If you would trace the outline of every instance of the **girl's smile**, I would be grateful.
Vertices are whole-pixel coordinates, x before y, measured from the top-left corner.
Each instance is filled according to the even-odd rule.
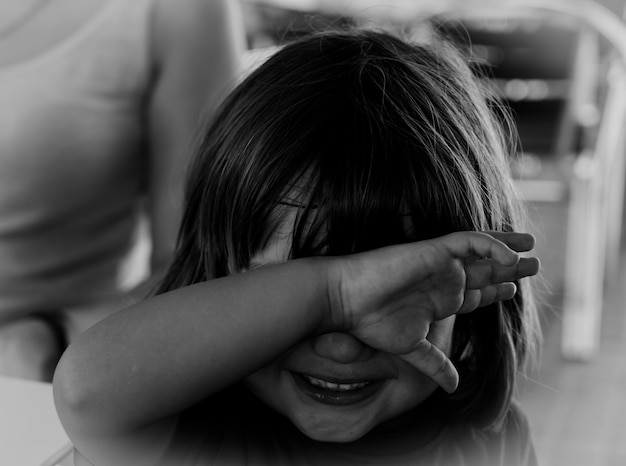
[[[296,384],[301,391],[308,396],[321,403],[332,405],[340,406],[358,403],[376,395],[381,389],[386,379],[365,380],[358,382],[353,382],[343,379],[335,379],[332,381],[308,375],[293,372],[292,375]]]
[[[330,333],[306,342],[302,347],[298,346],[287,358],[286,363],[295,385],[294,389],[318,403],[336,406],[345,406],[369,402],[381,392],[387,382],[397,377],[397,372],[385,359],[348,335],[337,333]]]
[[[349,334],[341,333],[329,333],[301,342],[285,354],[247,378],[246,383],[253,393],[264,402],[291,420],[294,425],[306,435],[314,440],[336,442],[347,442],[357,440],[382,423],[412,409],[428,398],[436,389],[436,384],[399,357],[371,349]],[[446,351],[449,347],[455,318],[434,323],[429,339]]]

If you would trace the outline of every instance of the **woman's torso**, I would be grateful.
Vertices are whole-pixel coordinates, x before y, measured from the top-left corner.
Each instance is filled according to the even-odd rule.
[[[27,23],[6,37],[0,23],[0,320],[10,314],[68,307],[111,296],[141,279],[139,272],[134,275],[129,262],[140,246],[137,240],[137,219],[145,182],[147,159],[144,129],[144,105],[151,78],[149,27],[152,0],[87,0],[47,0],[34,10]]]

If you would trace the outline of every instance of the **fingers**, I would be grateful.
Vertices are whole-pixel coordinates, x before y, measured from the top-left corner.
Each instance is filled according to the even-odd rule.
[[[509,232],[486,231],[485,233],[504,243],[513,250],[519,252],[526,252],[532,250],[535,245],[535,237],[529,233]]]
[[[466,289],[464,293],[464,300],[458,313],[465,313],[487,305],[513,298],[517,290],[514,281],[526,277],[536,275],[541,267],[538,258],[521,258],[517,264],[507,267],[488,259],[481,259],[465,266],[466,276]]]
[[[480,289],[470,290],[465,290],[463,303],[457,313],[458,314],[468,313],[478,308],[486,306],[494,303],[512,299],[517,291],[516,284],[507,282],[507,283],[494,284]]]
[[[458,232],[440,238],[448,252],[455,257],[460,258],[469,258],[474,256],[493,259],[502,265],[511,266],[517,263],[519,259],[519,255],[504,242],[498,239],[494,235],[478,232]],[[514,234],[511,236],[500,236],[503,238],[514,242],[518,247],[530,240],[519,237],[514,241],[513,236],[525,234]]]
[[[405,360],[432,380],[449,394],[455,391],[459,382],[459,376],[457,371],[450,360],[444,353],[427,339],[424,339],[417,343],[415,350],[406,355],[400,357]]]
[[[514,281],[537,274],[540,268],[540,261],[534,257],[523,257],[513,264],[503,264],[488,258],[471,258],[465,264],[466,282],[463,304],[457,313],[465,313],[487,305],[513,298],[517,290]],[[489,232],[489,234],[508,247],[519,252],[529,251],[534,247],[535,239],[531,234],[520,233]]]
[[[511,266],[504,266],[492,260],[486,259],[477,260],[465,266],[466,278],[466,289],[479,289],[494,284],[506,282],[511,282],[526,277],[536,275],[540,267],[540,263],[538,259],[534,257],[528,258],[520,258],[519,262]]]

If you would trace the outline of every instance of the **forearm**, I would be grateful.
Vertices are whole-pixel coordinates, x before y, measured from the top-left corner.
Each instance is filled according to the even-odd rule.
[[[137,428],[167,416],[172,416],[250,374],[306,336],[322,331],[328,310],[325,260],[311,259],[295,261],[199,284],[152,298],[122,311],[104,320],[79,337],[67,350],[60,363],[55,376],[55,398],[60,415],[70,423],[75,415],[88,424],[90,419],[104,429]]]

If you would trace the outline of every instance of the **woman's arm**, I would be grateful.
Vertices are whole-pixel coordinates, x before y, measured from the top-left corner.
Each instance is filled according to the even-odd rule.
[[[152,269],[156,271],[169,264],[181,216],[185,174],[195,136],[202,116],[210,114],[233,85],[240,72],[245,48],[245,33],[238,1],[228,0],[156,0],[153,21],[152,45],[154,68],[153,86],[148,103],[148,127],[150,163],[149,194],[149,208],[152,244]]]

